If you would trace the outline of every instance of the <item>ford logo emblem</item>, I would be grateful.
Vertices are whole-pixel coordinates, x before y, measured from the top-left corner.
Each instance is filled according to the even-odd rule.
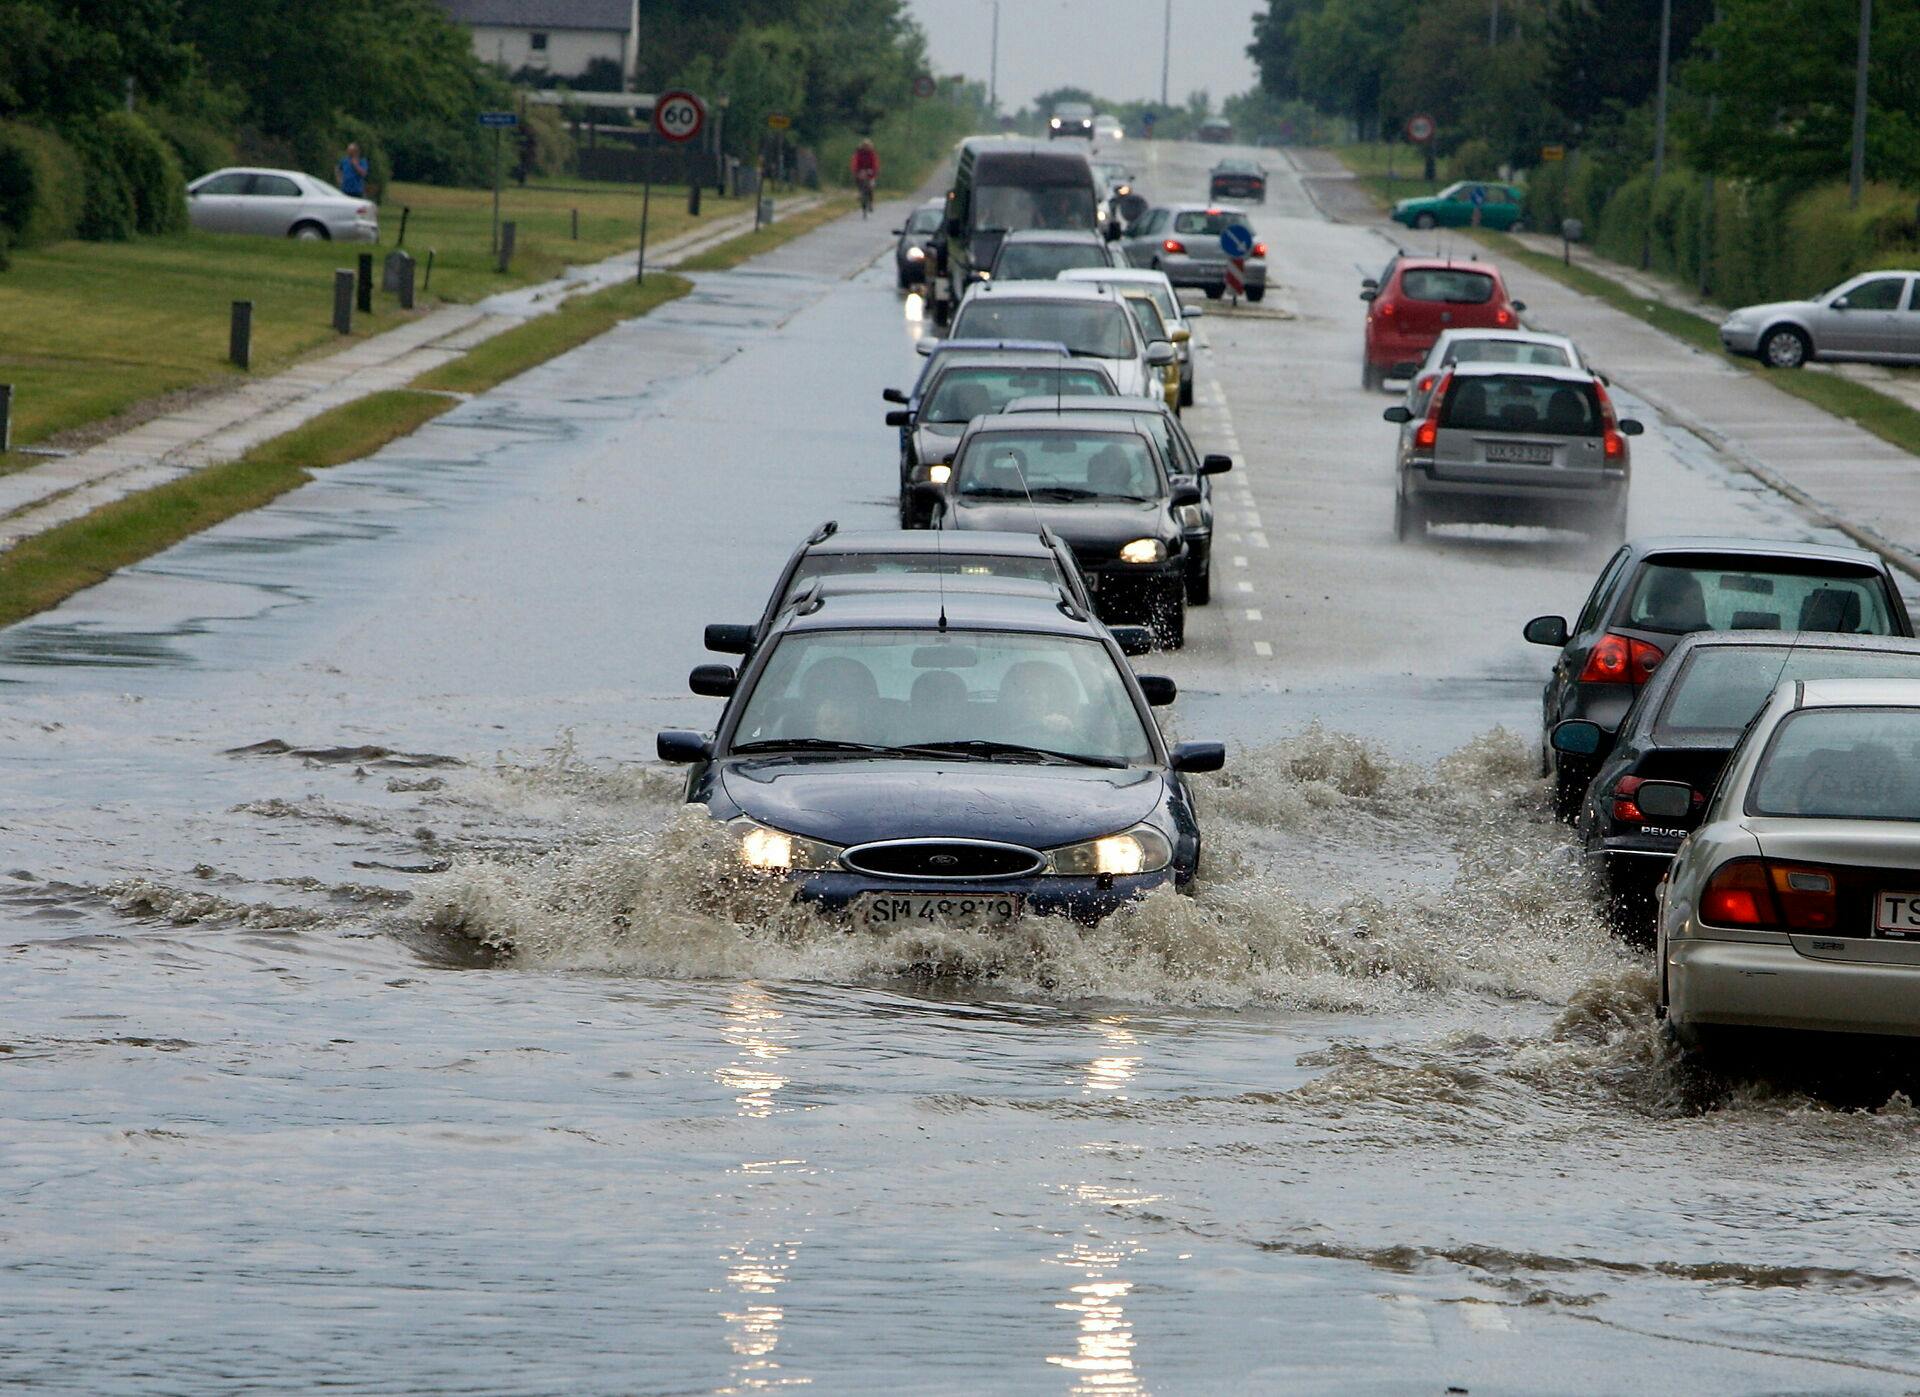
[[[949,868],[958,866],[959,860],[956,856],[948,854],[937,854],[929,857],[928,862],[930,866],[940,868]]]

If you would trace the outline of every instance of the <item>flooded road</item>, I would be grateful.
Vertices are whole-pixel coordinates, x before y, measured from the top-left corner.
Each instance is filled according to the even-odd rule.
[[[1548,537],[1461,535],[1395,548],[1383,400],[1358,391],[1355,264],[1381,260],[1372,234],[1324,223],[1279,172],[1260,230],[1279,247],[1267,313],[1206,320],[1196,436],[1241,462],[1221,483],[1223,599],[1194,617],[1173,727],[1233,744],[1226,773],[1203,779],[1210,874],[1197,898],[1155,898],[1090,932],[1031,922],[1010,935],[847,936],[738,881],[651,751],[659,726],[710,726],[716,707],[684,693],[704,622],[753,615],[785,553],[812,522],[888,525],[895,463],[879,393],[917,365],[876,221],[835,224],[448,415],[413,438],[166,553],[0,640],[0,1383],[43,1392],[739,1393],[807,1385],[820,1392],[1902,1392],[1920,1384],[1920,1226],[1911,1221],[1920,1114],[1888,1087],[1845,1102],[1782,1080],[1722,1081],[1679,1068],[1652,1029],[1650,960],[1598,926],[1532,769],[1543,655],[1518,640],[1527,615],[1578,608],[1598,557]],[[1684,435],[1653,425],[1637,447],[1634,522],[1806,537],[1811,527]],[[1166,148],[1142,158],[1148,188],[1183,193],[1215,153]]]

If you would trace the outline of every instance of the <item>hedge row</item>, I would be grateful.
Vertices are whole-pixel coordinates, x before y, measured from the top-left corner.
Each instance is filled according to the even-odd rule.
[[[1920,218],[1912,195],[1887,186],[1868,186],[1858,209],[1850,207],[1845,185],[1802,186],[1723,179],[1711,183],[1691,170],[1671,170],[1655,185],[1650,169],[1628,170],[1602,160],[1584,159],[1547,165],[1531,173],[1528,200],[1536,228],[1552,230],[1567,216],[1580,220],[1598,253],[1637,266],[1645,250],[1653,268],[1704,288],[1712,300],[1734,305],[1802,297],[1826,289],[1860,271],[1912,263],[1920,246]]]
[[[13,245],[34,246],[74,237],[105,241],[127,240],[140,233],[163,234],[184,230],[187,220],[182,171],[173,147],[147,121],[132,113],[114,110],[91,124],[60,134],[18,122],[0,122],[0,239]]]

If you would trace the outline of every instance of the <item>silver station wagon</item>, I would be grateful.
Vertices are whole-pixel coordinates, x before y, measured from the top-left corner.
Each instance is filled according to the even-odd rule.
[[[1624,538],[1631,458],[1625,439],[1644,430],[1638,421],[1617,419],[1603,382],[1589,370],[1558,366],[1468,362],[1453,365],[1434,388],[1423,417],[1402,437],[1395,504],[1395,535],[1400,539],[1422,536],[1430,523],[1472,522],[1580,528],[1598,534]],[[1404,425],[1415,421],[1411,408],[1398,404],[1382,413],[1386,420]]]
[[[1660,1005],[1680,1042],[1699,1049],[1740,1030],[1792,1030],[1920,1037],[1920,679],[1790,680],[1779,685],[1736,749],[1696,831],[1682,845],[1662,894],[1659,918]],[[1696,793],[1682,782],[1647,781],[1635,793],[1642,810],[1657,819],[1688,808]]]

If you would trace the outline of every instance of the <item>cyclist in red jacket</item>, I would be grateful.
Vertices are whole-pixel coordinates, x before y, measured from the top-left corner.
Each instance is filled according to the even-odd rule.
[[[870,215],[874,191],[880,172],[880,159],[871,139],[863,138],[851,157],[851,172],[859,190],[863,217]]]

